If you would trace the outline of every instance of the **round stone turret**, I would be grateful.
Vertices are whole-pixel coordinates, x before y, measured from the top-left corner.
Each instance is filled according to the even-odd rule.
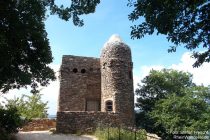
[[[131,51],[128,45],[126,45],[118,35],[113,35],[105,44],[102,50],[100,58],[101,72],[101,108],[102,112],[113,112],[118,113],[121,118],[122,122],[126,125],[133,125],[134,121],[134,98],[133,87],[132,66]]]
[[[109,40],[105,43],[103,48],[102,49],[101,55],[101,59],[114,58],[126,60],[130,60],[131,62],[131,51],[129,47],[129,46],[124,43],[123,42],[119,35],[115,35],[115,34],[111,36]]]

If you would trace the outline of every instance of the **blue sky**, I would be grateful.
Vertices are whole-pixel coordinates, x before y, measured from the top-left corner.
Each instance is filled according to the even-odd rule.
[[[168,54],[167,51],[169,44],[165,36],[159,35],[147,36],[139,40],[132,40],[130,36],[130,27],[133,23],[128,20],[128,15],[132,9],[126,6],[127,0],[118,1],[108,0],[104,0],[98,5],[95,13],[87,15],[81,17],[84,21],[85,25],[82,27],[75,27],[71,21],[68,22],[60,20],[57,16],[50,16],[45,23],[46,23],[46,27],[50,41],[50,45],[52,46],[52,50],[55,64],[61,64],[61,59],[63,54],[72,54],[77,55],[99,57],[100,55],[100,51],[103,45],[108,39],[112,34],[119,34],[126,44],[127,43],[131,48],[133,56],[133,60],[136,64],[140,65],[149,64],[159,64],[170,65],[171,63],[175,63],[179,61],[176,57],[181,57],[183,49],[179,49],[177,53]]]
[[[50,43],[52,52],[54,59],[51,65],[54,70],[58,71],[61,64],[62,55],[74,55],[83,56],[98,57],[100,56],[100,52],[104,44],[109,38],[113,34],[119,34],[124,42],[130,46],[132,52],[132,56],[134,67],[133,71],[134,73],[134,88],[136,88],[136,84],[140,82],[140,80],[146,76],[151,69],[155,69],[159,70],[163,68],[171,68],[175,69],[189,72],[194,75],[194,82],[198,84],[210,85],[210,78],[208,73],[210,70],[210,64],[205,64],[198,69],[191,68],[194,60],[190,58],[190,53],[185,49],[180,47],[176,53],[168,53],[167,50],[171,44],[167,40],[165,36],[156,34],[149,36],[145,36],[144,38],[137,40],[132,40],[130,36],[130,26],[134,24],[128,20],[128,14],[131,12],[132,8],[127,7],[127,0],[102,0],[100,4],[97,7],[95,13],[87,15],[81,16],[84,21],[85,25],[82,27],[75,27],[71,20],[67,22],[60,19],[56,16],[51,16],[45,21],[46,29]],[[57,108],[57,101],[59,90],[59,80],[51,83],[48,87],[43,89],[41,92],[43,95],[43,101],[48,101],[48,114],[56,114]],[[17,96],[21,95],[21,93],[29,93],[29,90],[20,89],[22,90],[13,90],[6,94],[7,98],[14,98],[14,95]],[[60,3],[68,4],[68,0],[59,0]]]

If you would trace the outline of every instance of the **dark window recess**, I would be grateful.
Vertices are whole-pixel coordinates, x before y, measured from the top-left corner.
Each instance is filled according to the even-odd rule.
[[[109,64],[108,62],[108,67],[112,67],[114,62],[112,59]]]
[[[133,66],[133,62],[130,62],[129,65],[131,69]]]
[[[77,68],[74,68],[73,71],[75,73],[79,72],[78,71]]]
[[[81,73],[85,73],[87,71],[85,69],[81,69]]]
[[[104,63],[103,64],[103,68],[104,70],[107,64],[106,62]]]
[[[132,79],[133,78],[132,73],[132,71],[129,71],[129,79]]]
[[[113,111],[113,102],[109,100],[107,101],[106,102],[106,111]]]

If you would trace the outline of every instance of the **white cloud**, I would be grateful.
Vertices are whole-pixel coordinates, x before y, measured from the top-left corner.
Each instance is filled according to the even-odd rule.
[[[150,66],[141,66],[140,69],[140,78],[134,78],[134,83],[139,83],[145,76],[149,74],[149,71],[153,69],[156,70],[160,70],[164,68],[173,69],[181,71],[189,72],[189,73],[193,74],[193,82],[197,84],[197,85],[201,85],[202,84],[206,86],[210,85],[210,78],[209,74],[210,70],[210,63],[205,63],[201,66],[197,68],[193,68],[192,66],[195,61],[192,57],[191,59],[191,54],[188,52],[187,52],[182,55],[180,63],[176,64],[172,64],[172,65],[167,67],[163,66],[154,65]]]
[[[193,82],[199,85],[201,85],[202,84],[206,86],[210,85],[210,78],[209,74],[210,70],[210,63],[205,63],[201,66],[197,68],[193,68],[192,66],[195,61],[195,59],[191,58],[191,54],[188,52],[186,53],[184,53],[181,59],[181,63],[177,64],[173,64],[173,65],[169,67],[177,70],[179,70],[184,71],[193,74]]]

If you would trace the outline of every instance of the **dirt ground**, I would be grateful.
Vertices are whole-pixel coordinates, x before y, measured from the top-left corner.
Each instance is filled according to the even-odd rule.
[[[31,131],[29,132],[20,132],[17,134],[15,136],[17,140],[97,140],[97,138],[93,136],[85,135],[79,136],[67,134],[68,135],[62,134],[52,134],[48,131]]]

